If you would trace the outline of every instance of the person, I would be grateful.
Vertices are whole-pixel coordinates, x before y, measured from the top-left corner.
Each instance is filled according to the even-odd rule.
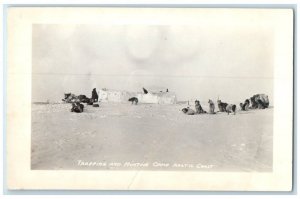
[[[144,94],[148,94],[148,92],[144,87],[143,90]]]
[[[94,102],[98,102],[98,95],[95,87],[92,91],[92,101]]]

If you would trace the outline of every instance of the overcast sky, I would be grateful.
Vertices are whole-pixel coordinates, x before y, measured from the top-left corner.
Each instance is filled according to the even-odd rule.
[[[235,103],[258,93],[267,93],[272,101],[273,94],[273,31],[253,25],[249,26],[228,28],[221,24],[213,24],[209,27],[199,26],[115,26],[87,25],[33,25],[32,55],[33,71],[32,93],[33,101],[44,101],[48,100],[61,101],[64,92],[91,95],[92,88],[103,88],[133,91],[142,91],[142,87],[149,88],[155,88],[159,87],[166,88],[176,93],[179,100],[197,99],[204,101],[211,99],[215,100],[219,97],[225,101]]]

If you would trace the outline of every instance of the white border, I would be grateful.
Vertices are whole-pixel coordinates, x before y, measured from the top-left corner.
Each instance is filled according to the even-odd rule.
[[[46,12],[43,8],[42,12],[30,10],[24,13],[22,20],[17,17],[9,15],[9,21],[13,20],[13,26],[8,26],[9,32],[9,42],[8,51],[9,55],[8,74],[8,90],[18,90],[18,92],[8,93],[8,101],[22,96],[24,100],[23,105],[28,105],[20,111],[19,106],[8,105],[8,130],[7,134],[9,155],[8,156],[9,187],[18,189],[23,188],[44,189],[51,188],[62,189],[60,188],[77,189],[134,189],[187,190],[221,190],[289,190],[291,186],[291,157],[285,154],[291,154],[291,119],[292,107],[285,107],[286,100],[292,100],[292,93],[290,87],[292,83],[291,79],[292,71],[292,52],[288,51],[291,44],[290,41],[286,42],[283,38],[290,38],[290,32],[286,34],[285,30],[291,30],[289,24],[281,24],[279,20],[285,21],[281,18],[275,21],[279,27],[275,27],[279,39],[276,57],[278,66],[275,66],[275,75],[278,79],[275,82],[275,89],[279,91],[275,93],[275,107],[280,107],[274,110],[274,124],[279,126],[274,126],[274,137],[277,135],[276,131],[279,131],[278,144],[285,146],[280,148],[278,154],[275,147],[274,153],[279,155],[279,165],[275,164],[273,175],[265,174],[250,174],[209,173],[201,173],[201,177],[199,172],[186,172],[184,177],[194,182],[190,184],[177,184],[167,185],[163,182],[169,181],[171,177],[177,180],[178,172],[149,172],[144,171],[140,172],[130,171],[122,172],[122,181],[111,181],[110,179],[117,176],[111,176],[110,172],[75,171],[75,173],[70,171],[46,171],[44,172],[28,170],[30,164],[26,166],[28,162],[28,152],[30,148],[26,148],[30,135],[30,125],[30,121],[21,121],[21,118],[26,118],[30,112],[30,93],[29,91],[31,78],[30,74],[22,78],[9,75],[15,72],[22,73],[27,73],[31,71],[30,62],[31,57],[28,53],[31,46],[30,28],[32,23],[73,23],[70,19],[74,14],[75,10],[68,12],[71,16],[66,18],[66,9],[58,10],[48,9],[52,11]],[[94,19],[98,12],[89,12],[87,17],[80,17],[81,22],[98,23]],[[221,180],[219,186],[211,187],[207,180],[208,179],[212,181],[217,180]],[[231,187],[225,187],[221,179],[228,179],[237,184],[231,184],[227,182]],[[18,131],[13,124],[16,120],[21,122],[17,127],[23,131]],[[124,15],[141,14],[131,10]],[[71,180],[69,184],[60,180],[63,175],[65,179]],[[279,94],[286,91],[286,98],[282,99]],[[146,24],[140,17],[135,23],[139,23]],[[79,178],[80,182],[74,184],[73,177]],[[247,183],[242,185],[240,178],[241,176]],[[113,20],[108,23],[120,23],[120,20]],[[289,68],[287,70],[280,65],[283,63]],[[179,20],[168,21],[168,19],[164,22],[172,23]],[[106,179],[105,184],[97,179]],[[114,172],[111,174],[119,176],[119,172]],[[47,180],[41,182],[41,178],[47,178]],[[87,183],[92,177],[93,183]],[[129,180],[132,184],[128,187]],[[194,23],[190,21],[184,23]],[[20,143],[15,141],[20,139]],[[19,157],[16,162],[15,157]],[[201,178],[206,180],[204,183]],[[266,180],[270,183],[265,184]],[[283,131],[288,133],[282,134]],[[286,116],[282,118],[282,114]],[[272,183],[272,187],[268,186]],[[120,15],[120,10],[117,15]],[[276,141],[274,138],[274,145]],[[180,176],[182,179],[182,172]]]

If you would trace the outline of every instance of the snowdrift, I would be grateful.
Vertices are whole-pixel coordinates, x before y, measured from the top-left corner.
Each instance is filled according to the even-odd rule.
[[[99,99],[103,102],[118,102],[123,103],[128,102],[128,99],[132,97],[137,97],[139,101],[139,103],[144,103],[163,104],[176,104],[177,100],[176,95],[175,93],[167,92],[162,92],[156,93],[150,92],[146,94],[142,93],[134,92],[123,91],[111,90],[100,90],[99,95]]]

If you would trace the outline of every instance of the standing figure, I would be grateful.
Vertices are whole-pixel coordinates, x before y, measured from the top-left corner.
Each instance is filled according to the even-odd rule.
[[[92,91],[92,101],[94,102],[98,102],[98,95],[95,87]]]
[[[148,92],[144,87],[143,90],[144,94],[148,94]]]

